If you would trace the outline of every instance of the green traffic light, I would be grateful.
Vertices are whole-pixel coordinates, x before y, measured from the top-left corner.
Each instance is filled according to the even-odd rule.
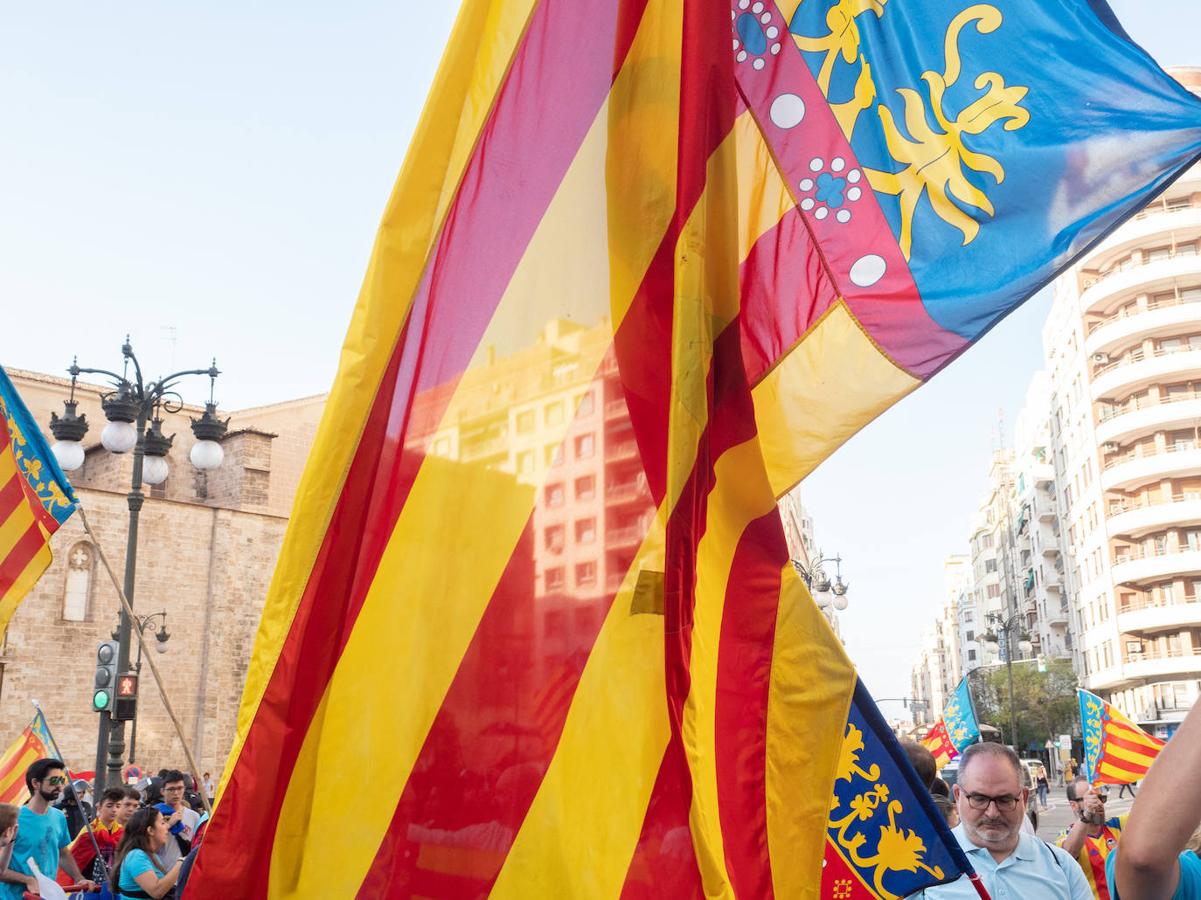
[[[93,707],[94,711],[102,711],[108,708],[110,704],[110,693],[106,690],[98,690],[94,692],[93,701]]]

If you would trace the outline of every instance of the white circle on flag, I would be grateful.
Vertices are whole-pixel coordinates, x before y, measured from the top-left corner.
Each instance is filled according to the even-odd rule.
[[[870,287],[879,281],[886,272],[886,261],[878,255],[870,254],[862,257],[853,264],[850,271],[850,280],[859,287]]]
[[[805,104],[800,96],[790,93],[785,93],[775,98],[770,107],[770,118],[777,127],[784,129],[791,129],[803,121],[805,114]]]

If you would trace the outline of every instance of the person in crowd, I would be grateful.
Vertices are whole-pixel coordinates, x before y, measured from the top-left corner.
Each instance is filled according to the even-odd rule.
[[[1039,807],[1043,810],[1047,810],[1049,807],[1048,801],[1049,797],[1049,779],[1047,771],[1044,765],[1040,764],[1037,769],[1036,782],[1036,787]]]
[[[90,821],[94,814],[93,806],[85,799],[85,792],[89,790],[88,782],[81,780],[68,783],[54,806],[62,811],[66,817],[69,835],[73,839],[83,830],[86,822]]]
[[[35,761],[27,769],[24,777],[31,797],[19,812],[17,833],[8,864],[0,876],[0,899],[5,900],[23,900],[24,890],[38,891],[38,884],[27,862],[32,857],[46,878],[55,879],[61,865],[73,881],[90,890],[95,887],[94,882],[84,878],[68,848],[70,841],[65,815],[51,805],[60,797],[67,782],[65,767],[61,760],[46,758]]]
[[[180,770],[167,770],[162,774],[162,789],[163,803],[170,809],[164,811],[168,816],[168,825],[172,838],[160,854],[160,859],[165,866],[171,866],[190,851],[200,817],[185,801],[185,776]]]
[[[118,816],[121,806],[127,799],[123,786],[109,787],[103,792],[96,808],[96,818],[90,823],[91,835],[86,827],[78,833],[70,845],[70,851],[80,870],[98,883],[106,877],[106,872],[111,863],[123,829],[123,823],[119,821]],[[60,875],[60,884],[66,879]]]
[[[923,784],[928,790],[937,776],[937,766],[933,754],[926,747],[915,741],[902,738],[899,742],[910,762]]]
[[[12,855],[14,843],[16,839],[18,828],[19,807],[15,805],[6,803],[0,803],[0,873],[7,868]]]
[[[1126,784],[1121,784],[1119,787],[1118,799],[1123,799],[1128,789],[1133,800],[1137,795],[1136,788],[1137,782],[1134,782]]]
[[[1095,787],[1081,774],[1066,786],[1066,796],[1074,817],[1073,825],[1062,832],[1055,843],[1075,858],[1086,876],[1094,896],[1100,900],[1111,900],[1105,877],[1106,860],[1118,843],[1126,817],[1107,817],[1105,805],[1108,799],[1108,791],[1103,787]]]
[[[141,805],[141,795],[137,788],[131,785],[124,785],[122,789],[124,793],[124,798],[118,808],[117,817],[118,823],[123,827],[126,825],[133,814]]]
[[[1189,847],[1194,846],[1201,821],[1201,704],[1195,704],[1176,733],[1161,751],[1142,782],[1142,787],[1129,815],[1118,846],[1107,859],[1106,872],[1111,900],[1201,900],[1201,859]]]
[[[215,800],[216,783],[212,778],[211,773],[206,771],[203,775],[202,782],[202,786],[205,796],[208,800],[211,807]]]
[[[991,896],[1028,900],[1091,900],[1092,895],[1083,874],[1068,854],[1022,831],[1029,791],[1023,784],[1022,762],[1009,747],[992,742],[969,745],[960,757],[958,781],[952,790],[961,822],[952,831]],[[967,877],[963,876],[955,882],[925,889],[911,896],[930,900],[978,900],[978,894]]]
[[[156,900],[169,896],[175,887],[181,865],[179,860],[168,866],[162,863],[162,850],[173,842],[169,831],[168,820],[157,807],[147,807],[137,811],[126,826],[115,856],[112,877],[119,900],[144,900],[148,897]]]

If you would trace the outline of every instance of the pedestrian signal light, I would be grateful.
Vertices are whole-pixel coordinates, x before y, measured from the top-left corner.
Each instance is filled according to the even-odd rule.
[[[119,645],[116,641],[105,641],[98,644],[94,680],[92,705],[93,711],[100,712],[111,710],[113,705],[116,686]]]
[[[122,721],[132,720],[136,715],[138,674],[127,672],[117,676],[115,696],[112,715],[114,719]]]

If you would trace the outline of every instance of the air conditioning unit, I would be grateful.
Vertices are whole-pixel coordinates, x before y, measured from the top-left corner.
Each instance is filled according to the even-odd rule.
[[[1083,287],[1086,289],[1096,284],[1099,278],[1093,277],[1088,277],[1083,279]]]
[[[1112,454],[1119,452],[1120,448],[1118,444],[1113,442],[1105,442],[1102,446],[1103,452]]]
[[[1096,364],[1107,364],[1109,361],[1109,356],[1105,353],[1096,353],[1092,355],[1092,361]]]

